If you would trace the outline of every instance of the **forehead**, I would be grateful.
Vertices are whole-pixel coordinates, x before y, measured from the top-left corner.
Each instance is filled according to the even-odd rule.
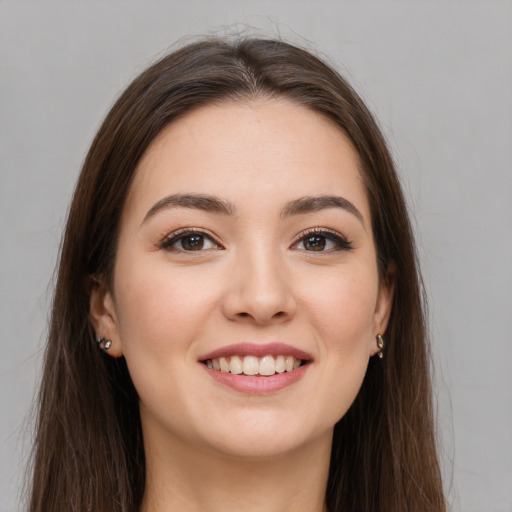
[[[169,193],[199,193],[222,196],[235,203],[255,198],[263,205],[269,206],[302,196],[321,195],[336,193],[356,202],[364,215],[368,215],[366,192],[361,175],[358,156],[350,141],[343,131],[327,118],[307,108],[282,99],[271,99],[240,103],[230,102],[205,106],[197,109],[168,125],[149,146],[138,164],[126,205],[127,209],[147,207]]]

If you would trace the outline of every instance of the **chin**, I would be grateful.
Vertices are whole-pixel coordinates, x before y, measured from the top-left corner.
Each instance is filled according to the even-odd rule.
[[[295,421],[277,414],[259,412],[257,415],[245,414],[237,421],[231,421],[229,426],[215,425],[210,424],[210,429],[205,434],[204,441],[212,450],[233,458],[260,459],[278,458],[302,448],[320,438],[327,437],[331,439],[334,424],[319,426],[313,426],[305,419],[295,418]]]

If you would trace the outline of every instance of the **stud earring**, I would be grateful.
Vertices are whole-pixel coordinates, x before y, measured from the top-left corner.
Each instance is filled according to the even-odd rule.
[[[377,344],[380,350],[377,354],[380,359],[384,358],[383,357],[384,341],[383,335],[379,334],[376,336]]]
[[[106,352],[108,351],[112,344],[111,340],[109,339],[105,339],[105,337],[101,337],[96,340],[99,348]]]

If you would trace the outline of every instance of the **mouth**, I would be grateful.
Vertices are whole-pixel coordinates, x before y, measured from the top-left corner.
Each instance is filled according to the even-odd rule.
[[[253,394],[264,394],[276,392],[288,387],[302,379],[313,362],[312,355],[291,345],[280,343],[243,343],[222,347],[201,357],[198,361],[202,365],[206,372],[218,382],[239,392]]]
[[[223,356],[215,358],[211,358],[201,361],[204,364],[209,368],[224,373],[229,373],[234,375],[257,376],[267,377],[288,372],[292,372],[307,364],[310,361],[289,355],[273,355],[269,354],[262,357],[258,357],[254,355],[244,355]]]

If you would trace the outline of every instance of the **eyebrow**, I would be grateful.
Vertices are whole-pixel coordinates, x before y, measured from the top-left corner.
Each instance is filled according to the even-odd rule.
[[[160,212],[172,208],[185,208],[196,209],[226,215],[236,215],[236,206],[228,201],[217,197],[203,194],[174,194],[165,197],[160,200],[151,207],[146,214],[141,224],[143,224]],[[334,208],[340,208],[352,214],[365,226],[364,219],[361,213],[351,201],[339,196],[305,196],[289,202],[285,205],[281,212],[281,217],[286,217],[320,211],[325,209]]]
[[[333,208],[340,208],[352,214],[364,225],[365,225],[363,216],[353,203],[343,197],[337,196],[306,196],[289,202],[283,209],[281,215],[283,217],[320,211],[324,209]]]
[[[146,222],[151,218],[161,211],[178,207],[203,210],[209,212],[227,215],[234,215],[236,209],[232,203],[216,197],[202,194],[175,194],[164,197],[152,206],[143,219],[142,224]]]

